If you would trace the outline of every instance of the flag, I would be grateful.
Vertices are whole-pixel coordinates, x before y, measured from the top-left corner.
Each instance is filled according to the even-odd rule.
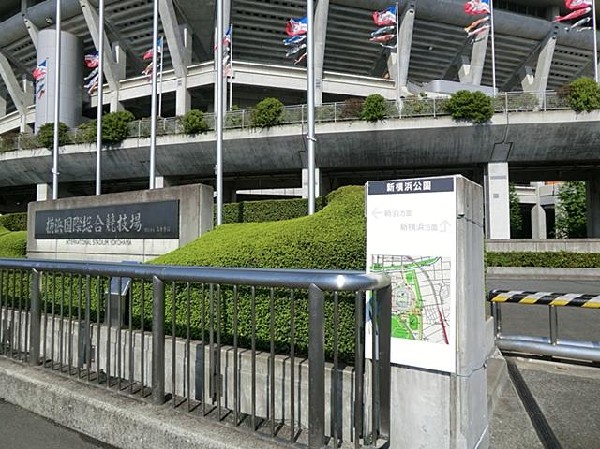
[[[393,34],[394,36],[396,33],[396,26],[391,25],[389,26],[385,26],[378,29],[374,31],[370,34],[372,38],[383,35]]]
[[[99,62],[99,56],[97,50],[96,52],[89,54],[85,55],[84,58],[84,63],[88,68],[92,68],[92,69],[98,66]]]
[[[305,35],[299,35],[295,36],[292,36],[282,40],[285,46],[297,45],[305,41],[307,36]]]
[[[153,56],[154,48],[151,48],[145,52],[142,57],[143,60],[146,60],[153,59]],[[162,37],[161,37],[157,40],[156,45],[156,50],[157,54],[161,54],[163,44]]]
[[[382,11],[374,11],[372,15],[374,21],[376,25],[381,26],[391,25],[395,25],[397,20],[397,9],[396,5],[389,7]]]
[[[44,79],[46,75],[47,71],[47,61],[45,60],[41,62],[40,62],[33,71],[33,78],[37,81]]]
[[[578,8],[563,16],[556,16],[553,22],[561,22],[573,20],[582,18],[582,17],[586,16],[592,12],[592,7],[585,7],[581,8]]]
[[[289,57],[297,53],[302,50],[307,48],[307,47],[306,43],[303,43],[292,47],[287,51],[286,56],[287,57]]]
[[[381,35],[370,38],[369,40],[372,42],[380,43],[387,42],[395,38],[397,36],[394,34],[390,34],[386,35]]]
[[[472,15],[476,15],[489,14],[490,12],[490,0],[468,0],[464,5],[464,9],[465,13]]]
[[[45,82],[41,81],[37,81],[39,82],[36,82],[36,95],[37,99],[39,99],[44,95],[45,91]]]
[[[153,71],[153,63],[151,62],[146,66],[142,72],[143,75],[147,77],[149,81]]]
[[[288,36],[292,36],[303,35],[307,33],[308,29],[308,21],[306,16],[300,18],[292,18],[287,22],[286,26],[285,31]]]

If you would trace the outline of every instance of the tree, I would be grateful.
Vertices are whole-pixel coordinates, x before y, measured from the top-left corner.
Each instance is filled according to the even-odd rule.
[[[521,234],[523,223],[523,219],[518,196],[515,185],[510,182],[509,189],[510,215],[510,226],[511,236],[518,236]]]
[[[192,134],[205,133],[208,131],[209,127],[204,118],[203,112],[197,109],[192,109],[185,114],[181,119],[182,126],[185,134]]]
[[[54,123],[46,123],[39,128],[37,135],[39,143],[44,147],[49,148],[53,147],[54,133]],[[61,146],[71,143],[68,134],[69,129],[67,125],[63,122],[59,122],[58,127],[58,145]]]
[[[278,125],[282,123],[282,117],[284,109],[284,106],[282,102],[276,98],[268,97],[258,103],[251,113],[251,120],[252,126],[257,127],[266,128]]]
[[[587,237],[586,218],[587,211],[585,183],[580,181],[571,181],[561,184],[558,195],[558,201],[556,205],[556,235],[560,238],[583,238]]]
[[[128,137],[129,129],[129,123],[135,119],[134,115],[129,111],[124,110],[122,111],[115,111],[104,115],[102,119],[102,142],[105,144],[111,144],[120,142]]]
[[[593,110],[600,109],[600,86],[592,78],[580,78],[570,83],[566,89],[566,96],[570,107],[577,112],[585,111],[589,112]]]
[[[446,102],[444,107],[450,114],[455,121],[468,121],[474,123],[485,123],[490,120],[494,113],[491,98],[479,91],[473,92],[465,90],[461,90],[453,94],[450,99]]]
[[[361,114],[361,118],[366,121],[371,122],[375,122],[380,121],[384,119],[386,115],[386,105],[385,100],[383,96],[379,94],[370,94],[365,100],[362,109]]]

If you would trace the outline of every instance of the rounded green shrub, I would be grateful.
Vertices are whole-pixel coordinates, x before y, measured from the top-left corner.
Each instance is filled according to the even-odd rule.
[[[19,213],[13,213],[7,214],[0,216],[0,226],[4,227],[9,231],[23,231],[27,230],[27,212],[21,212]]]
[[[37,134],[37,142],[44,147],[49,148],[53,147],[54,143],[54,123],[47,123],[39,127]],[[59,146],[67,145],[67,144],[71,143],[68,134],[69,129],[67,125],[63,122],[59,122],[58,127],[58,142]]]
[[[276,98],[268,97],[258,103],[252,111],[250,119],[253,127],[267,128],[281,124],[283,120],[283,116],[284,106],[282,102]]]
[[[102,119],[102,141],[106,144],[112,144],[120,142],[128,137],[129,125],[135,118],[133,114],[129,111],[123,110],[125,111],[116,111],[104,115]]]
[[[96,142],[97,130],[97,120],[90,120],[90,121],[83,123],[78,127],[77,134],[77,143],[91,143]]]
[[[566,97],[570,107],[577,112],[585,111],[589,112],[593,110],[600,109],[600,85],[590,78],[580,78],[570,83],[565,90],[566,90]]]
[[[385,100],[383,96],[379,94],[371,94],[365,99],[361,113],[361,118],[366,121],[371,122],[375,122],[383,120],[386,116],[386,104]]]
[[[185,134],[191,134],[206,133],[209,129],[208,125],[204,119],[203,112],[197,109],[192,109],[185,114],[181,119],[181,123],[183,130]]]
[[[454,120],[459,121],[466,121],[474,123],[485,123],[489,121],[493,115],[494,111],[491,98],[479,91],[473,92],[465,90],[460,90],[451,96],[444,106]]]
[[[17,232],[11,232],[0,236],[0,257],[5,258],[24,258],[26,254],[27,238],[27,231],[19,231]]]

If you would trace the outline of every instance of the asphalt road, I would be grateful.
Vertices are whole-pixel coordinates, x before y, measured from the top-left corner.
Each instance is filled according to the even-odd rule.
[[[548,307],[537,305],[503,304],[501,309],[502,313],[502,330],[503,334],[538,336],[547,337],[549,333],[548,326]],[[557,311],[559,326],[559,338],[592,341],[600,342],[600,309],[586,309],[570,307],[559,307]],[[497,289],[538,291],[562,293],[577,293],[600,294],[600,281],[544,281],[492,278],[488,277],[486,282],[488,290]]]
[[[0,399],[0,448],[7,449],[113,449],[113,447],[97,441],[76,432],[57,425],[48,420]]]

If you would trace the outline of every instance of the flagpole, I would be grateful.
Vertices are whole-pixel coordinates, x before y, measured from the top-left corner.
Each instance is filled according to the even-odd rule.
[[[231,23],[229,26],[230,32],[231,30],[229,41],[229,56],[230,60],[229,79],[229,111],[231,111],[233,106],[233,46],[232,48],[233,42],[233,29]]]
[[[592,0],[592,10],[593,32],[593,50],[594,56],[593,54],[594,70],[594,78],[597,84],[599,80],[598,73],[598,69],[597,46],[597,36],[596,15],[596,11],[595,0]]]
[[[164,38],[162,35],[160,38],[160,64],[159,81],[158,92],[159,90],[158,97],[158,117],[162,117],[162,90],[163,68],[163,64],[164,42]]]
[[[96,145],[96,195],[101,195],[101,169],[102,129],[103,101],[103,69],[104,43],[103,39],[104,35],[104,0],[99,0],[98,6],[99,10],[98,46],[98,63],[97,102]]]
[[[397,78],[396,88],[397,92],[397,108],[400,109],[400,76],[401,72],[400,63],[400,44],[399,40],[400,36],[399,37],[400,25],[400,3],[399,0],[396,4],[396,34],[397,32],[396,46]]]
[[[223,109],[224,105],[223,88],[223,35],[223,0],[217,0],[217,6],[216,59],[216,76],[215,80],[216,98],[215,110],[216,132],[216,177],[217,205],[216,217],[217,225],[222,225],[223,189],[222,147],[223,141]]]
[[[495,57],[495,37],[493,5],[493,0],[490,0],[490,20],[491,42],[491,49],[492,55],[491,53],[492,63],[492,79],[493,95],[496,96],[496,80]]]
[[[158,28],[158,0],[153,0],[153,53],[152,62],[153,66],[152,75],[151,113],[151,130],[150,153],[149,188],[150,190],[155,189],[156,173],[156,134],[157,112],[157,65],[158,59],[157,54]]]
[[[55,29],[56,33],[55,40],[55,63],[54,108],[53,144],[53,155],[52,178],[52,199],[55,200],[58,198],[58,159],[59,137],[59,123],[60,103],[59,99],[60,93],[61,40],[61,0],[56,0],[56,25]]]
[[[314,9],[313,0],[307,0],[307,95],[307,102],[308,112],[307,116],[308,124],[307,142],[308,196],[308,214],[311,215],[315,212],[315,121],[314,113],[315,93],[314,49]]]

